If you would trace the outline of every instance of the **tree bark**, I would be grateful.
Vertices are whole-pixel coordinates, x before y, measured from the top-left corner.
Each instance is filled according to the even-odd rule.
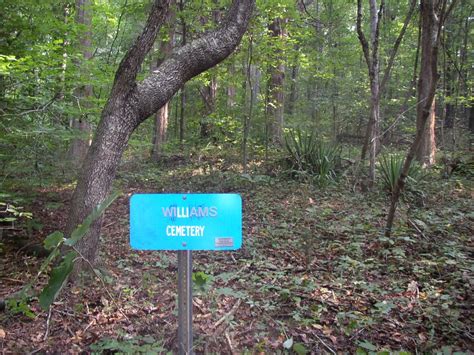
[[[417,105],[417,119],[416,123],[417,133],[420,132],[421,137],[415,152],[415,157],[423,166],[428,167],[435,163],[435,154],[436,150],[435,135],[435,106],[434,93],[431,99],[431,93],[432,87],[436,88],[436,84],[438,80],[437,65],[437,58],[432,55],[427,55],[427,53],[432,53],[434,48],[438,49],[438,44],[433,42],[432,38],[425,38],[428,36],[438,36],[437,41],[439,42],[441,30],[435,15],[436,7],[435,1],[429,1],[427,0],[422,2],[421,17],[422,15],[422,50],[420,72],[418,87],[418,102],[422,104]],[[424,110],[428,110],[426,114]]]
[[[425,124],[423,125],[421,121],[418,117],[423,117],[417,114],[417,130],[423,131],[421,141],[416,152],[415,156],[416,160],[420,162],[423,167],[428,167],[432,166],[435,162],[436,147],[435,134],[435,124],[436,120],[435,107],[435,100],[434,98]],[[427,95],[422,98],[419,95],[419,99],[426,99]]]
[[[228,56],[239,43],[246,29],[254,4],[254,0],[235,0],[229,9],[227,18],[219,28],[202,36],[179,49],[159,66],[154,72],[141,82],[137,83],[136,78],[145,57],[152,47],[160,27],[165,19],[170,0],[155,0],[143,31],[129,50],[119,65],[109,99],[102,113],[98,128],[85,160],[71,203],[67,232],[69,233],[109,194],[116,170],[129,138],[136,127],[159,110],[186,81],[217,64]],[[98,253],[101,218],[91,226],[88,234],[76,245],[80,253],[92,263],[95,263]],[[76,270],[81,268],[82,264]]]

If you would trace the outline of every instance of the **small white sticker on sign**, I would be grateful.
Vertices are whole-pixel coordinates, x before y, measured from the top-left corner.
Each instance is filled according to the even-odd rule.
[[[233,247],[234,244],[233,239],[234,238],[228,237],[218,237],[220,238],[215,238],[215,246],[216,248],[223,247]]]

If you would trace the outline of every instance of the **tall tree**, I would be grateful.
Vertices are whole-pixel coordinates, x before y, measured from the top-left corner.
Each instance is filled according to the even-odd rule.
[[[182,144],[184,140],[185,130],[185,117],[186,95],[186,87],[184,82],[180,90],[180,106],[179,129],[179,142]],[[185,6],[185,0],[179,0],[179,8],[181,16],[180,15],[181,27],[181,45],[184,46],[186,45],[187,33],[187,26],[185,16],[183,15]]]
[[[283,59],[281,57],[282,51],[277,47],[275,50],[276,54],[275,59],[275,63],[270,64],[268,88],[269,98],[267,108],[269,117],[271,121],[269,130],[271,142],[277,145],[283,145],[284,106],[284,85],[285,67]],[[287,19],[281,18],[275,18],[269,26],[270,35],[276,40],[282,40],[286,35],[285,22],[286,24]]]
[[[93,94],[93,90],[92,85],[85,83],[76,88],[75,93],[77,108],[80,113],[78,117],[72,117],[70,120],[70,127],[80,135],[72,140],[69,152],[71,161],[76,167],[80,166],[85,157],[90,143],[91,125],[88,119],[88,110],[91,104],[90,101]],[[88,64],[86,64],[92,57],[91,9],[91,5],[90,0],[76,0],[75,7],[76,15],[75,20],[79,27],[79,39],[78,44],[82,53],[82,63],[77,63],[81,68],[82,80],[87,74],[87,70],[82,69]]]
[[[456,2],[455,0],[450,5],[447,10],[447,0],[422,0],[420,8],[421,24],[421,56],[420,71],[418,83],[417,127],[416,136],[408,152],[394,190],[392,194],[390,209],[388,214],[385,235],[390,236],[395,215],[396,208],[401,192],[404,188],[409,169],[417,151],[426,133],[425,129],[431,119],[437,83],[439,77],[437,69],[438,63],[438,51],[440,40],[440,35],[443,24]]]
[[[181,88],[186,81],[217,64],[230,55],[239,43],[247,27],[254,5],[254,0],[234,0],[223,23],[216,30],[209,32],[178,49],[151,74],[141,82],[137,82],[137,76],[144,59],[152,47],[158,32],[165,19],[171,0],[154,0],[148,19],[142,32],[128,51],[118,67],[108,101],[104,107],[98,127],[90,148],[85,159],[71,203],[70,212],[67,227],[67,233],[83,221],[86,216],[109,194],[118,164],[131,134],[142,122],[155,113]],[[98,254],[101,219],[92,224],[90,231],[76,246],[83,257],[94,263]]]
[[[366,136],[366,144],[363,149],[363,160],[365,153],[364,149],[368,148],[370,158],[369,181],[369,185],[372,186],[375,180],[375,161],[376,153],[379,143],[380,106],[379,57],[379,36],[380,26],[384,1],[381,0],[380,8],[377,12],[377,0],[369,0],[370,10],[370,46],[362,30],[362,0],[358,0],[357,5],[357,29],[359,40],[361,44],[368,69],[371,96],[370,103],[370,113]]]
[[[162,150],[162,146],[166,139],[169,118],[170,106],[170,101],[167,101],[158,111],[155,115],[155,117],[152,140],[152,145],[151,160],[156,161],[160,158]],[[175,30],[175,9],[176,1],[172,0],[170,2],[170,9],[168,13],[166,21],[167,23],[167,29],[165,38],[162,39],[159,48],[159,58],[155,61],[152,62],[151,69],[152,73],[167,57],[171,55],[173,49]]]
[[[210,137],[212,132],[212,125],[210,121],[210,115],[215,111],[216,107],[218,84],[218,79],[216,73],[210,73],[210,77],[208,82],[200,91],[202,97],[204,101],[204,110],[202,119],[200,121],[200,138],[206,139]],[[212,16],[210,20],[206,17],[202,17],[201,21],[203,25],[209,22],[216,24],[218,23],[221,15],[220,11],[214,8],[211,13]],[[216,1],[212,1],[215,3]]]
[[[394,44],[386,67],[381,82],[379,74],[380,69],[379,58],[379,43],[380,27],[384,5],[384,0],[381,1],[379,9],[377,10],[377,0],[369,0],[370,16],[370,45],[362,30],[362,0],[357,0],[357,21],[356,25],[359,40],[361,44],[368,69],[371,96],[370,99],[370,112],[364,145],[362,151],[362,159],[365,159],[367,150],[369,150],[369,186],[372,186],[375,180],[375,164],[380,142],[380,136],[379,132],[380,122],[380,100],[390,76],[396,54],[410,21],[415,8],[416,0],[411,0],[411,4],[406,17],[402,28]]]

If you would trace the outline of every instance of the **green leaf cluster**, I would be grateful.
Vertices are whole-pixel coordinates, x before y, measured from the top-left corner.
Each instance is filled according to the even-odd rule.
[[[43,261],[37,274],[34,279],[27,284],[18,294],[8,300],[7,305],[9,310],[13,313],[22,313],[30,317],[34,317],[34,314],[28,306],[28,301],[32,296],[33,288],[41,275],[47,273],[49,268],[53,267],[50,272],[47,285],[41,291],[38,296],[40,305],[43,310],[48,310],[63,288],[74,267],[74,262],[82,257],[74,247],[88,232],[93,222],[98,219],[120,194],[117,192],[112,192],[103,202],[96,206],[92,212],[87,216],[83,223],[76,227],[69,238],[65,238],[62,232],[56,231],[47,236],[43,243],[44,247],[51,252],[49,256]],[[65,254],[61,254],[61,250],[65,247],[73,248]],[[58,258],[60,259],[59,265],[54,266]]]
[[[340,165],[341,153],[340,147],[318,140],[315,133],[306,134],[297,129],[296,133],[290,130],[285,137],[285,144],[286,150],[289,155],[291,167],[297,174],[301,176],[301,174],[308,175],[316,182],[320,185],[325,185],[330,182],[335,180],[337,176],[337,169]]]

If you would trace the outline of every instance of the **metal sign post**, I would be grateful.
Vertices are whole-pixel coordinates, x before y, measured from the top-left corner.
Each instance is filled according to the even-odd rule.
[[[187,250],[183,251],[178,251],[178,329],[178,352],[180,355],[191,354],[193,353],[192,348],[193,341],[192,320],[192,310],[193,306],[192,301],[192,251]]]
[[[242,198],[236,194],[134,194],[130,200],[130,246],[136,250],[176,250],[178,254],[178,346],[179,354],[193,354],[192,310],[192,250],[228,251],[240,249],[242,242]]]

